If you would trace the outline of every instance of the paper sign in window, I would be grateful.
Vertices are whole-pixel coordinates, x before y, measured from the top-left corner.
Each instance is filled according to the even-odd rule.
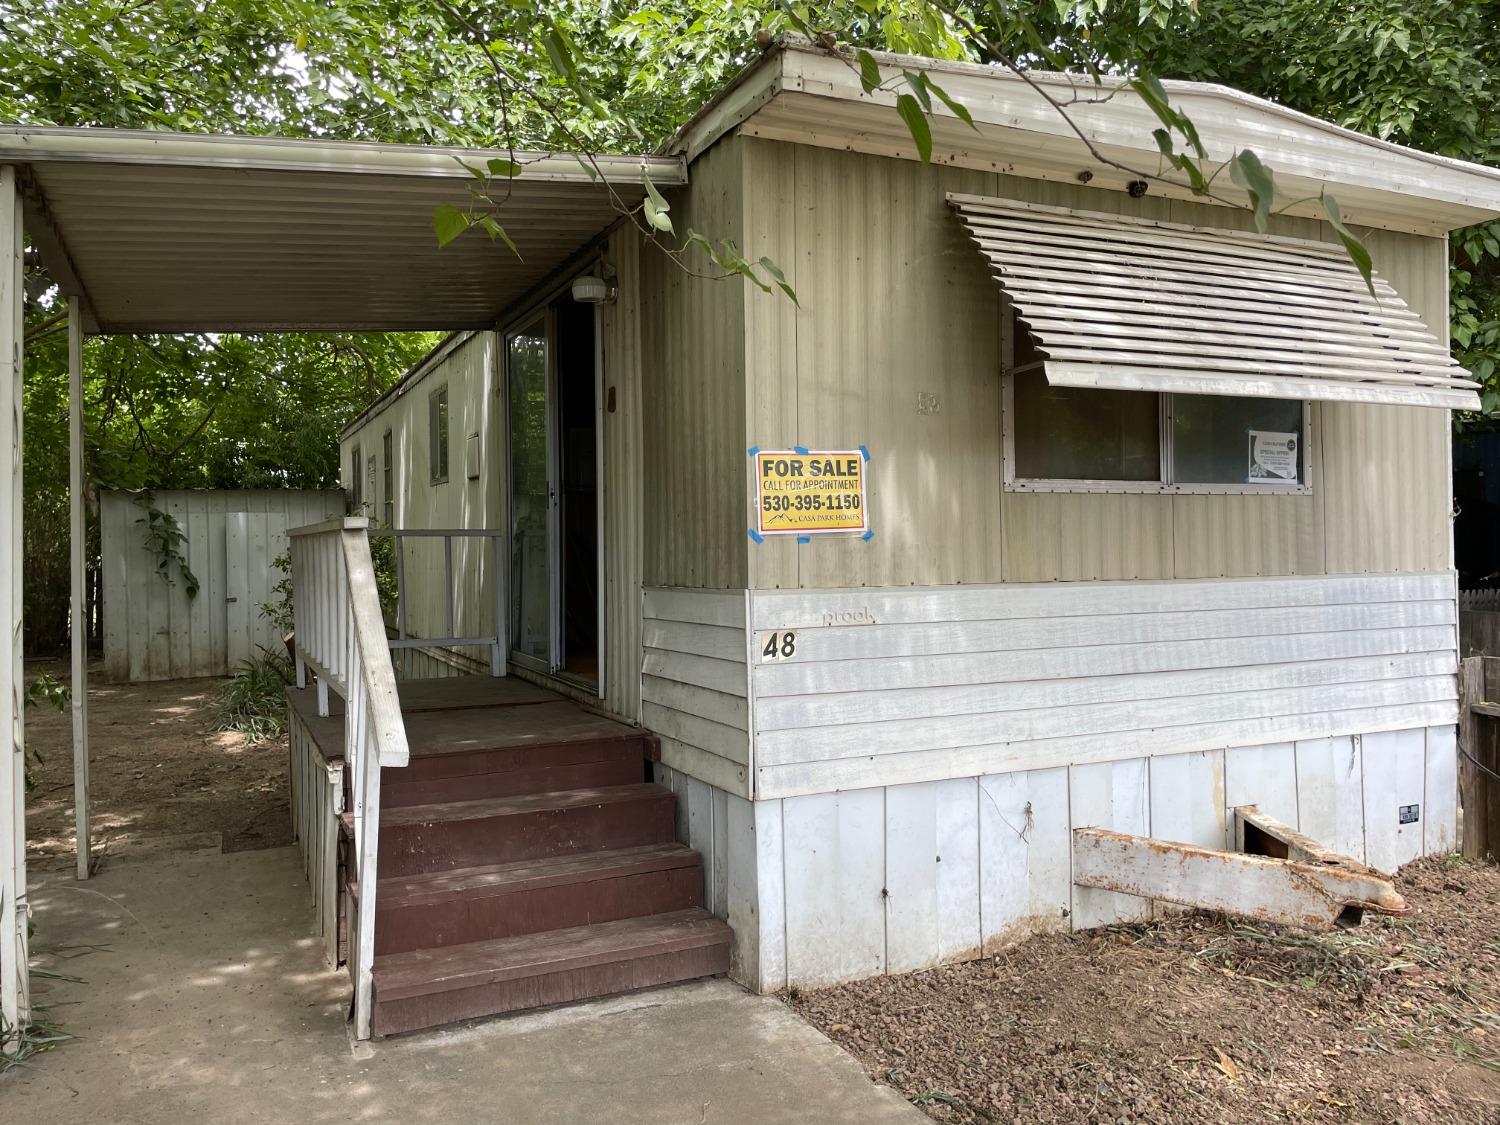
[[[1294,485],[1298,483],[1298,453],[1299,441],[1297,433],[1258,431],[1252,429],[1249,433],[1249,458],[1247,482],[1253,484],[1277,484]]]

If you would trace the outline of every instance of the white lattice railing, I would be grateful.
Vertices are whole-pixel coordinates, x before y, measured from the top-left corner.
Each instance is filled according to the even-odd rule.
[[[373,963],[380,806],[380,769],[408,765],[409,753],[369,546],[367,520],[356,516],[290,530],[296,663],[299,688],[305,686],[308,670],[317,677],[320,714],[327,715],[329,690],[344,698],[344,766],[351,790],[350,810],[353,828],[351,872],[361,891],[349,921],[349,959],[355,994],[354,1015],[356,1038],[369,1039],[373,993]]]

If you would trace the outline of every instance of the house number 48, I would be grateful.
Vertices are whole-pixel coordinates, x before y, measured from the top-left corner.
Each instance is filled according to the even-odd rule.
[[[761,654],[762,662],[792,658],[796,653],[796,633],[791,631],[769,633],[762,647]]]

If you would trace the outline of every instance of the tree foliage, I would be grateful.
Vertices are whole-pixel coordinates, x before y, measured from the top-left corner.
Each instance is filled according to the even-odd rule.
[[[1037,68],[1126,77],[1156,113],[1163,168],[1237,194],[1262,223],[1276,205],[1273,160],[1242,152],[1217,180],[1191,123],[1169,103],[1158,76],[1223,82],[1385,139],[1464,159],[1500,165],[1500,7],[1491,0],[1046,0],[825,0],[341,0],[0,0],[0,121],[294,135],[593,153],[649,150],[662,141],[777,34],[796,30],[840,51],[868,85],[890,89],[920,150],[933,107],[949,101],[939,82],[912,72],[883,81],[870,49],[991,63],[1021,72]],[[90,344],[87,383],[91,477],[103,484],[138,487],[324,485],[335,480],[337,428],[425,349],[432,337],[295,336],[112,339]],[[1486,406],[1500,410],[1500,223],[1459,232],[1453,240],[1453,336],[1460,359],[1487,382]],[[66,350],[55,332],[28,348],[28,505],[40,537],[56,533],[66,489]],[[795,298],[775,262],[748,262],[714,231],[676,230],[669,201],[653,190],[633,219],[690,268],[705,266]],[[504,242],[504,210],[484,205],[488,187],[526,170],[501,158],[478,172],[475,210],[434,216],[438,238],[471,237],[472,225]],[[32,329],[57,313],[56,294],[37,276],[27,284]],[[38,539],[27,565],[48,566],[63,554]]]

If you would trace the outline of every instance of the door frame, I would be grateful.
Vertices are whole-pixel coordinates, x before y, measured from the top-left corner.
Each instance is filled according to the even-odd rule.
[[[519,666],[572,687],[593,691],[600,700],[606,698],[607,608],[607,534],[606,501],[608,486],[605,427],[607,418],[603,307],[593,307],[596,501],[596,682],[566,674],[560,667],[563,634],[561,572],[561,542],[560,445],[558,431],[558,377],[556,353],[556,319],[552,306],[569,292],[574,279],[604,270],[603,257],[590,257],[505,320],[498,334],[500,374],[497,390],[503,406],[501,432],[504,438],[504,456],[496,459],[506,477],[504,489],[506,559],[513,558],[513,479],[510,444],[510,341],[542,321],[547,341],[547,417],[549,616],[548,656],[545,661],[514,650],[515,637],[511,637],[508,658]],[[507,597],[507,619],[511,610]]]
[[[505,425],[506,518],[505,535],[508,558],[514,558],[515,479],[512,442],[511,379],[511,343],[518,337],[534,334],[538,324],[546,344],[546,359],[544,420],[547,504],[546,518],[547,540],[548,631],[545,657],[540,658],[515,648],[521,633],[519,628],[511,627],[509,659],[521,666],[550,676],[556,674],[559,654],[560,618],[560,498],[557,486],[559,466],[556,436],[557,374],[554,341],[554,317],[549,304],[522,320],[502,335],[504,377]],[[513,584],[506,600],[507,619],[515,610],[516,588]],[[515,583],[519,576],[512,572],[510,582]]]

